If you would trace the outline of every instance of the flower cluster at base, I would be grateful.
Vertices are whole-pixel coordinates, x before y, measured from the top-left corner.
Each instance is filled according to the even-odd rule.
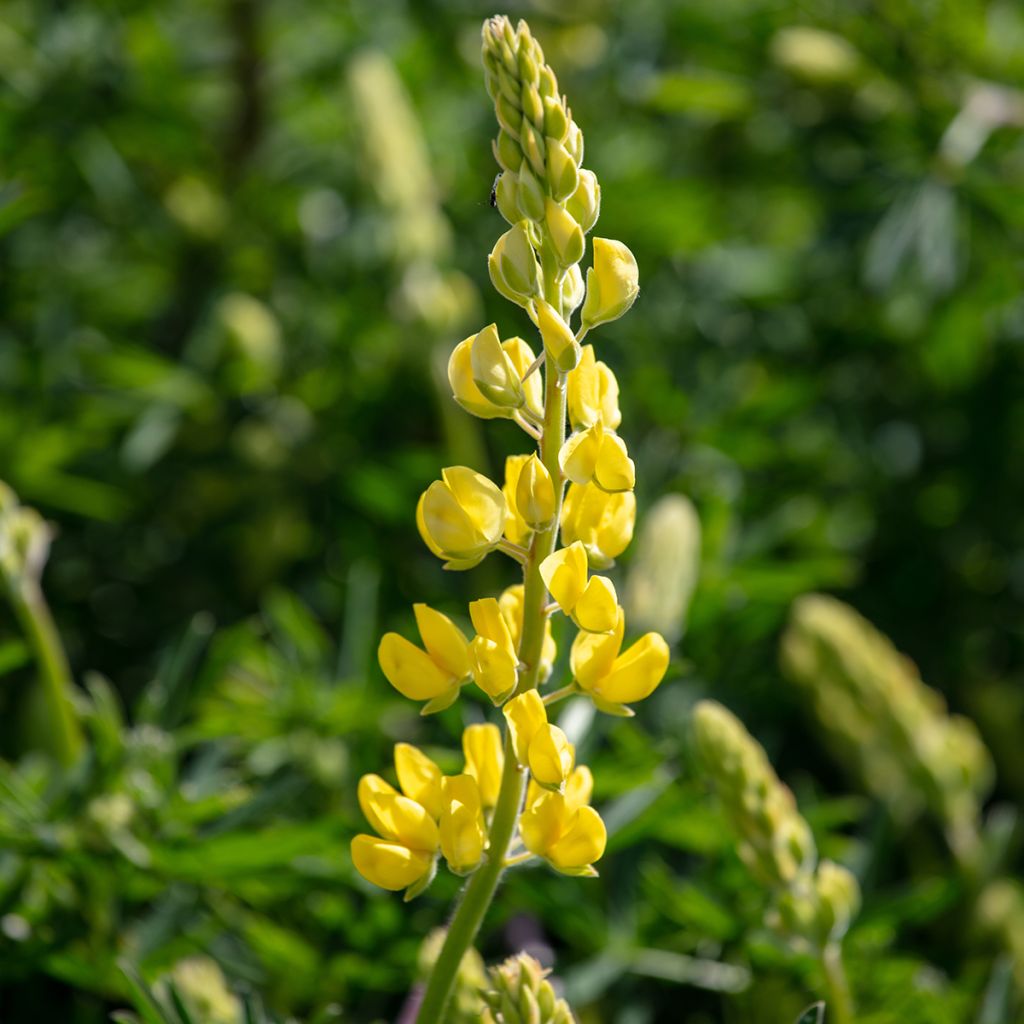
[[[475,417],[512,423],[537,444],[533,451],[508,457],[500,483],[467,466],[448,466],[420,497],[414,518],[425,545],[450,570],[469,570],[497,549],[522,566],[523,582],[469,603],[467,624],[421,603],[413,606],[419,641],[391,631],[379,642],[378,663],[392,687],[430,714],[447,709],[471,682],[503,713],[506,740],[495,725],[469,726],[464,735],[465,771],[449,778],[423,753],[402,743],[395,750],[396,788],[375,774],[362,778],[359,803],[377,835],[358,835],[352,844],[354,866],[373,883],[414,896],[428,885],[442,855],[453,872],[496,881],[498,869],[539,858],[561,873],[590,877],[607,844],[605,825],[590,803],[593,780],[563,731],[547,717],[551,704],[574,693],[584,695],[606,714],[627,715],[661,683],[669,664],[669,645],[654,631],[625,646],[626,618],[608,571],[632,539],[636,518],[635,467],[622,436],[618,381],[585,335],[627,313],[638,293],[638,265],[627,247],[617,240],[593,238],[591,269],[579,269],[600,210],[600,187],[593,172],[583,167],[583,136],[527,24],[496,16],[483,25],[483,65],[500,129],[493,149],[502,171],[495,187],[496,206],[510,227],[497,241],[487,263],[495,289],[526,312],[539,337],[533,344],[490,323],[456,344],[447,372],[455,402]],[[569,655],[570,677],[550,686],[557,658],[551,617],[559,611],[578,630]]]

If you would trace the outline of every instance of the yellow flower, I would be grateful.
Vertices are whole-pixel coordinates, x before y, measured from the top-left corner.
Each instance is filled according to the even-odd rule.
[[[436,820],[441,814],[442,774],[436,763],[416,747],[406,743],[397,743],[394,750],[395,767],[400,787],[404,795],[420,804]]]
[[[525,306],[540,292],[540,272],[529,237],[529,221],[522,220],[499,238],[488,259],[488,266],[492,282],[499,293],[518,305]]]
[[[540,415],[543,405],[543,383],[541,374],[533,374],[523,382],[522,377],[535,359],[534,353],[528,344],[519,337],[510,338],[500,344],[501,358],[490,344],[479,345],[479,340],[485,332],[490,340],[494,340],[489,333],[495,326],[491,325],[486,331],[466,338],[454,348],[448,364],[448,378],[455,400],[467,411],[481,418],[513,418],[523,405],[536,415]],[[517,404],[504,405],[494,400],[486,386],[479,387],[475,376],[489,368],[484,358],[484,352],[488,356],[490,368],[496,387],[506,389],[498,394],[516,394],[516,380],[525,400]]]
[[[587,293],[582,312],[582,324],[587,329],[619,318],[631,307],[638,293],[638,267],[634,256],[624,244],[618,241],[594,237],[593,243],[593,267],[587,272]]]
[[[415,800],[399,793],[378,775],[370,774],[359,779],[358,798],[363,813],[378,835],[359,834],[352,840],[351,852],[355,868],[371,883],[392,891],[414,887],[432,874],[440,838],[436,823],[427,810]]]
[[[622,706],[643,699],[650,695],[662,680],[669,664],[669,647],[658,633],[648,632],[624,652],[620,653],[624,635],[624,615],[620,607],[614,631],[603,635],[579,634],[573,644],[570,659],[573,675],[580,687],[590,695],[599,709],[618,714],[632,713]]]
[[[435,706],[430,710],[438,710],[454,701],[463,682],[470,675],[469,641],[447,616],[422,603],[417,603],[413,606],[418,628],[426,650],[421,649],[397,633],[389,632],[382,637],[378,651],[379,664],[388,681],[408,699],[428,701]]]
[[[580,357],[580,347],[572,331],[563,319],[550,304],[543,300],[535,302],[536,322],[542,337],[547,358],[552,362],[559,372],[567,372],[575,367]]]
[[[504,763],[504,757],[501,733],[497,726],[489,723],[469,725],[463,732],[462,743],[465,760],[465,773],[474,777],[478,784],[482,803],[485,808],[491,808],[497,803]]]
[[[625,444],[617,434],[605,428],[599,420],[593,425],[570,436],[560,450],[559,462],[565,476],[574,483],[583,484],[592,482],[605,492],[614,493],[632,490],[635,484],[635,467],[627,452]]]
[[[500,541],[505,526],[506,502],[500,489],[484,476],[466,467],[450,467],[442,470],[442,480],[434,481],[420,498],[416,512],[417,526],[424,541],[434,554],[447,560],[446,569],[468,569],[479,563]]]
[[[530,852],[547,860],[555,869],[567,874],[590,876],[597,875],[592,866],[604,853],[607,835],[603,821],[595,810],[587,805],[577,806],[563,793],[549,791],[543,793],[527,807],[520,820],[520,832],[525,846]]]
[[[595,174],[590,170],[582,168],[578,172],[578,181],[576,190],[566,203],[566,208],[580,226],[584,233],[590,232],[597,220],[600,212],[601,190]]]
[[[470,645],[471,669],[475,683],[497,704],[505,700],[515,687],[517,680],[518,656],[509,628],[498,603],[494,598],[485,598],[470,603],[469,609],[472,621],[477,633]]]
[[[584,545],[591,565],[598,568],[609,568],[631,542],[636,518],[636,502],[634,494],[630,491],[611,494],[602,490],[594,484],[571,484],[567,491],[561,512],[561,540],[566,546],[578,541]]]
[[[563,270],[579,262],[583,255],[585,246],[583,231],[580,226],[566,209],[548,197],[545,203],[545,220],[558,263]]]
[[[533,530],[520,513],[517,499],[517,490],[522,471],[532,456],[520,455],[508,455],[505,464],[505,475],[503,489],[507,507],[504,535],[512,543],[523,546],[529,545]]]
[[[558,789],[572,773],[575,762],[575,751],[562,730],[548,722],[545,706],[537,690],[531,690],[510,700],[503,709],[510,732],[518,763],[529,768],[533,779],[542,787]]]
[[[523,603],[525,591],[523,584],[516,584],[509,587],[500,595],[498,602],[512,638],[513,645],[518,652],[523,618]],[[551,621],[549,617],[545,623],[540,662],[538,682],[542,685],[550,677],[557,654],[557,648],[553,638]]]
[[[608,430],[615,430],[621,424],[621,414],[618,403],[619,387],[614,373],[604,362],[596,360],[593,345],[584,345],[578,366],[567,375],[566,388],[569,417],[574,430],[581,430],[599,423]]]
[[[513,500],[509,502],[511,508],[514,504],[517,518],[524,522],[527,527],[533,530],[543,530],[549,527],[554,517],[556,499],[554,485],[549,471],[535,454],[531,454],[520,466],[514,491]]]
[[[481,860],[486,844],[487,836],[484,824],[480,792],[476,779],[467,773],[442,779],[443,805],[439,823],[439,836],[441,849],[450,869],[456,874],[463,875],[473,871]]]
[[[602,576],[587,577],[587,554],[582,544],[578,541],[568,547],[557,550],[540,564],[539,570],[546,586],[559,606],[583,631],[600,633],[614,629],[617,619],[617,597],[614,586],[610,580]]]

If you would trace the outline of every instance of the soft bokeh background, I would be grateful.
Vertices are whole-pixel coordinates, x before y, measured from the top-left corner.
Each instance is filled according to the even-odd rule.
[[[484,257],[505,225],[491,206],[493,116],[478,63],[482,4],[212,0],[67,3],[8,0],[0,13],[0,476],[58,528],[44,582],[78,679],[101,672],[118,698],[89,726],[107,739],[99,769],[59,791],[36,759],[3,784],[29,811],[0,837],[0,1017],[99,1022],[126,998],[116,959],[126,956],[150,977],[199,952],[217,959],[234,988],[257,988],[275,1012],[307,1019],[392,1020],[401,1008],[420,938],[441,921],[457,885],[448,877],[410,908],[355,881],[347,856],[357,775],[382,767],[396,738],[439,747],[484,707],[472,699],[426,723],[388,688],[373,659],[379,633],[409,627],[414,599],[463,615],[465,601],[512,582],[512,565],[496,558],[467,575],[444,574],[413,529],[414,500],[442,464],[465,463],[497,475],[505,453],[525,448],[515,426],[475,422],[449,401],[442,368],[453,343],[494,319],[506,337],[530,325],[489,287]],[[585,1021],[790,1021],[817,990],[816,969],[752,939],[760,907],[686,752],[685,716],[695,698],[711,694],[741,715],[797,794],[826,851],[865,867],[865,914],[849,940],[856,990],[875,1021],[1004,1021],[980,1015],[995,954],[966,927],[965,901],[934,825],[894,831],[877,805],[853,787],[778,666],[778,637],[793,598],[825,589],[857,606],[919,664],[924,678],[977,723],[997,765],[996,806],[1024,798],[1024,520],[1024,258],[1024,11],[1011,0],[537,2],[506,9],[529,18],[568,96],[604,193],[598,234],[625,240],[640,261],[642,293],[632,313],[593,339],[622,384],[623,432],[637,461],[640,519],[660,494],[686,494],[701,520],[700,576],[671,678],[631,723],[596,721],[585,746],[614,835],[597,883],[522,871],[502,889],[481,948],[492,959],[527,941],[547,946]],[[0,615],[0,750],[12,765],[35,744],[25,706],[33,672],[13,622]],[[755,987],[723,996],[687,955],[754,966]]]

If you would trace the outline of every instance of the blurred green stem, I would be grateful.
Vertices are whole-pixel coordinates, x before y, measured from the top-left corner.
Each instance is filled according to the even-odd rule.
[[[830,942],[823,948],[821,962],[825,977],[827,996],[826,1000],[828,1024],[854,1024],[855,1017],[852,999],[848,982],[842,960],[841,948],[838,942]]]
[[[33,649],[38,666],[53,753],[62,766],[69,767],[77,760],[84,748],[84,738],[74,707],[72,697],[73,683],[67,658],[58,632],[41,588],[33,579],[22,579],[9,588],[9,597],[16,616]]]

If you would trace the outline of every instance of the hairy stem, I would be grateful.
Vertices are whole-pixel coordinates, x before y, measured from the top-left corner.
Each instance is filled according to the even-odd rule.
[[[854,1024],[854,1011],[852,999],[842,960],[841,948],[838,942],[829,942],[822,951],[821,962],[825,976],[827,995],[826,1005],[830,1024]]]
[[[77,760],[84,747],[84,739],[72,701],[73,684],[67,659],[60,637],[41,588],[32,580],[24,580],[10,588],[9,595],[14,612],[34,652],[43,689],[43,696],[48,718],[48,733],[53,754],[62,766],[69,767]]]

